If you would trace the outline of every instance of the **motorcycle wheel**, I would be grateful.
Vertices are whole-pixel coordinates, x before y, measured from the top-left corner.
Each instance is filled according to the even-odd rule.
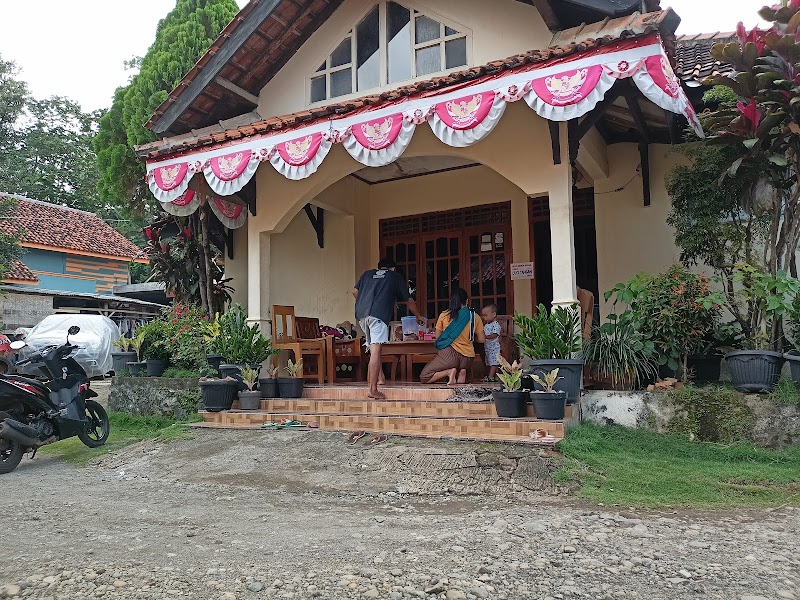
[[[88,423],[85,430],[78,434],[79,439],[87,446],[91,448],[99,447],[105,444],[109,436],[110,430],[109,418],[104,408],[98,402],[91,400],[85,400],[86,416]]]
[[[0,474],[5,474],[14,470],[19,464],[26,450],[18,442],[2,439],[0,439]]]

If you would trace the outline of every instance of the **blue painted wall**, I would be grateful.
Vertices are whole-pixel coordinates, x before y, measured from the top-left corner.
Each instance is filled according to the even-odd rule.
[[[128,283],[128,263],[124,261],[74,255],[59,252],[36,249],[28,249],[21,261],[39,278],[39,283],[30,287],[60,291],[110,294],[113,286]]]

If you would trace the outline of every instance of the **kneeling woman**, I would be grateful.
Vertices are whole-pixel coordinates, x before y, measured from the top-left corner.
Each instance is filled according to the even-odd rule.
[[[485,343],[484,326],[480,317],[467,306],[467,293],[463,288],[456,288],[450,300],[449,309],[439,316],[436,326],[436,346],[439,351],[435,358],[423,369],[420,377],[421,383],[432,383],[448,377],[448,385],[461,384],[466,382],[467,370],[475,358],[474,342]]]

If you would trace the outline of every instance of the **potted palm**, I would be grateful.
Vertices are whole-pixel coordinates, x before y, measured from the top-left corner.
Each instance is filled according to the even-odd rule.
[[[636,323],[622,315],[610,314],[606,323],[594,327],[590,338],[585,348],[585,354],[593,382],[602,389],[621,390],[630,390],[642,387],[642,380],[656,379],[657,373],[657,362],[654,355],[654,344],[640,333]]]
[[[139,376],[144,365],[140,360],[140,354],[145,335],[146,332],[140,329],[134,337],[129,340],[129,347],[134,353],[134,361],[126,363],[128,370],[132,376]]]
[[[113,342],[113,346],[119,349],[119,352],[111,352],[113,370],[116,376],[129,371],[127,364],[136,357],[136,354],[130,350],[131,339],[126,337],[121,337]]]
[[[516,311],[514,320],[519,330],[515,337],[523,355],[530,359],[533,372],[541,374],[557,369],[563,374],[558,381],[557,390],[566,392],[568,403],[575,403],[579,398],[584,362],[583,358],[577,358],[581,352],[581,329],[580,314],[577,305],[566,307],[556,307],[549,313],[544,305],[540,304],[536,315],[532,318]]]
[[[258,371],[249,367],[245,367],[241,372],[242,379],[248,390],[238,392],[239,404],[240,410],[257,410],[260,406],[261,394],[259,390],[254,390],[256,384],[258,380]]]
[[[279,394],[281,398],[298,398],[302,397],[304,384],[304,380],[300,375],[302,371],[302,359],[298,359],[296,364],[290,358],[286,368],[289,378],[278,378],[277,381]]]
[[[496,410],[498,417],[511,418],[521,418],[527,416],[527,408],[528,392],[520,390],[523,371],[521,365],[516,361],[509,363],[505,358],[498,354],[498,359],[500,363],[500,369],[498,376],[503,385],[502,390],[496,390],[492,392]]]
[[[218,412],[226,410],[230,410],[237,395],[238,382],[234,379],[230,378],[220,378],[215,370],[210,366],[205,366],[201,371],[201,376],[199,383],[203,405],[208,412]]]
[[[279,368],[272,365],[268,364],[264,367],[264,371],[267,377],[259,379],[259,387],[261,398],[275,398],[279,397],[277,380],[278,376]]]
[[[530,397],[533,404],[536,417],[543,420],[563,420],[565,416],[567,400],[565,391],[555,390],[555,386],[561,378],[559,376],[559,369],[556,368],[548,373],[532,375],[534,382],[543,389],[530,392]]]

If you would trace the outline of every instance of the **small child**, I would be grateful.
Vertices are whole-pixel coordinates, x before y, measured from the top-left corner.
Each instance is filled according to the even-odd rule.
[[[486,364],[489,369],[487,377],[487,381],[495,381],[499,365],[498,356],[501,352],[500,339],[501,328],[499,323],[496,319],[497,315],[497,308],[495,304],[488,304],[482,308],[482,319],[484,323],[484,330],[486,339],[484,347],[485,351],[485,360]]]

